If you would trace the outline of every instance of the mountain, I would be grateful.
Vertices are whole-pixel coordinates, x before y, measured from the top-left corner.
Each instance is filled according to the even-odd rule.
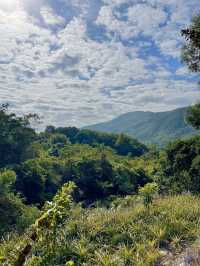
[[[91,125],[84,128],[99,131],[117,133],[124,133],[134,137],[143,142],[149,144],[156,144],[163,145],[172,140],[179,138],[183,138],[199,133],[199,132],[195,130],[185,122],[185,115],[188,108],[181,108],[170,111],[162,112],[146,112],[142,111],[130,112],[122,115],[110,121],[93,125]]]

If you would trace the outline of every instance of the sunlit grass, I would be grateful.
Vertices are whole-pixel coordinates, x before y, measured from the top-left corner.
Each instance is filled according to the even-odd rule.
[[[32,256],[25,264],[29,266],[50,265],[65,265],[66,262],[73,261],[75,265],[100,266],[132,266],[143,266],[154,265],[157,260],[161,257],[161,251],[165,250],[171,252],[181,252],[182,248],[194,242],[200,236],[200,198],[188,195],[182,195],[178,196],[157,199],[148,209],[141,202],[137,200],[137,204],[126,204],[125,199],[118,201],[118,205],[109,209],[104,208],[82,209],[79,206],[75,207],[69,220],[67,220],[64,226],[58,230],[54,254],[49,254],[48,247],[41,239],[35,247]],[[12,241],[6,241],[1,246],[1,251],[0,256],[10,256],[8,252],[11,246],[18,246]]]

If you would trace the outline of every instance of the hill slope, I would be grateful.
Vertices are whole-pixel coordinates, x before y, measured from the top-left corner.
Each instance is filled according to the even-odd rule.
[[[180,108],[172,111],[162,112],[153,113],[155,112],[147,112],[139,111],[127,113],[120,116],[112,120],[107,122],[94,125],[88,126],[86,128],[99,131],[118,133],[125,133],[131,136],[135,137],[141,141],[147,143],[164,144],[173,139],[184,137],[198,133],[194,129],[187,125],[184,118],[186,113],[187,108]]]

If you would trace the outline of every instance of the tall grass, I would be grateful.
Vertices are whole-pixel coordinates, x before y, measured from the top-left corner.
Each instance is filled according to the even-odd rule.
[[[52,266],[61,265],[114,266],[145,266],[154,265],[162,256],[164,250],[173,253],[181,252],[183,248],[192,243],[200,236],[200,198],[189,195],[181,195],[157,199],[148,209],[138,199],[136,205],[134,196],[132,204],[129,196],[129,205],[126,199],[118,200],[117,206],[108,209],[104,208],[83,209],[79,206],[74,207],[71,217],[66,221],[65,225],[58,229],[56,239],[56,245],[53,253],[49,251],[49,243],[44,239],[40,239],[34,249],[31,256],[25,264],[29,266],[42,266],[47,265]],[[5,241],[0,248],[0,256],[9,257],[9,251],[12,244],[16,250],[18,245],[15,238],[15,245],[12,241]]]

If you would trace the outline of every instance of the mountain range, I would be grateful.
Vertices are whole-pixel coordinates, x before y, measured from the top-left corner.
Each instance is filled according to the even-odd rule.
[[[185,122],[185,116],[187,111],[187,107],[184,107],[170,111],[160,112],[140,111],[130,112],[122,115],[110,121],[93,125],[87,126],[85,128],[97,131],[117,133],[124,133],[136,138],[144,143],[149,144],[156,144],[163,145],[167,143],[172,140],[179,138],[185,138],[195,134],[200,133],[194,129]]]

